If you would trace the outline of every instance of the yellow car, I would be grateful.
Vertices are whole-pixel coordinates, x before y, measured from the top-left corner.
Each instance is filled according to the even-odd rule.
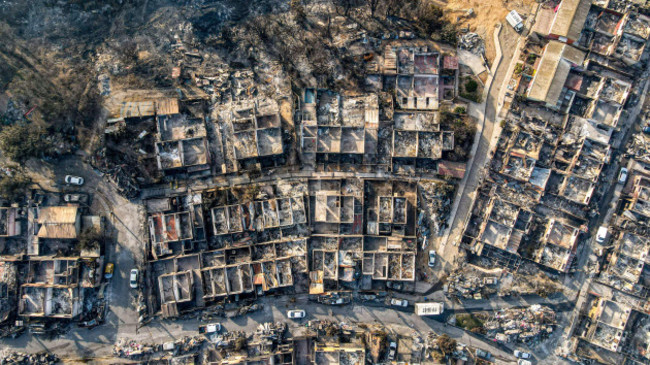
[[[114,271],[114,265],[113,263],[109,263],[107,264],[106,264],[104,277],[107,279],[108,279],[112,278]]]

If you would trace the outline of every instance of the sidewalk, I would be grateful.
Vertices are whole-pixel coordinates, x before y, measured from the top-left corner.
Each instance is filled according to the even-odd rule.
[[[467,207],[467,203],[462,200],[474,199],[470,195],[474,194],[484,173],[484,168],[495,148],[502,130],[501,123],[504,112],[508,110],[504,105],[506,97],[505,93],[517,60],[520,54],[525,37],[520,35],[513,55],[507,69],[505,76],[494,101],[496,109],[492,120],[488,119],[488,100],[492,91],[492,84],[503,57],[503,52],[499,39],[499,34],[503,25],[494,32],[497,56],[485,89],[489,91],[484,94],[484,102],[476,107],[475,114],[482,118],[481,132],[477,132],[471,154],[471,158],[468,164],[469,168],[460,184],[449,219],[450,223],[446,232],[440,242],[440,250],[444,252],[451,236],[458,237],[462,234],[466,220],[469,216],[472,203],[467,208],[467,212],[461,210],[460,217],[458,210],[462,202]],[[533,13],[527,20],[526,29],[529,29],[539,11],[538,5]],[[488,140],[487,147],[481,148],[481,153],[476,152],[484,140]],[[470,179],[474,179],[468,191],[467,184]],[[454,238],[453,243],[458,245],[458,241]],[[492,124],[486,128],[488,122]]]
[[[486,112],[490,93],[492,89],[494,78],[502,60],[503,56],[499,39],[499,35],[503,26],[501,24],[494,32],[494,39],[496,47],[496,56],[488,77],[482,98],[482,103],[477,105],[470,104],[468,113],[472,116],[476,117],[480,124],[480,128],[475,135],[470,155],[470,159],[467,164],[468,168],[464,176],[459,185],[449,218],[450,223],[441,240],[438,248],[439,252],[444,253],[449,239],[450,234],[454,229],[456,223],[457,213],[462,199],[466,196],[465,192],[468,180],[477,172],[474,166],[477,155],[477,151],[485,130],[486,119]]]

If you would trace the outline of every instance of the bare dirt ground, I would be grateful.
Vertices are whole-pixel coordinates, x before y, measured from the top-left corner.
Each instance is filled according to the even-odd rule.
[[[523,17],[528,15],[536,4],[536,0],[430,0],[436,5],[442,8],[448,20],[458,26],[458,28],[468,28],[470,32],[474,32],[481,36],[485,42],[486,56],[490,62],[495,58],[496,54],[493,33],[496,24],[502,23],[506,23],[505,18],[508,12],[515,9]],[[469,9],[473,9],[474,15],[467,16]]]

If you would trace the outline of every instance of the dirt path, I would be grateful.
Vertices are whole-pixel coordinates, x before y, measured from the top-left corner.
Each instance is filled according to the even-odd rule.
[[[455,24],[460,28],[468,28],[470,32],[475,32],[485,40],[486,56],[490,62],[496,57],[496,51],[492,35],[496,24],[505,23],[505,17],[510,10],[517,10],[522,16],[526,16],[531,12],[532,6],[537,2],[534,0],[429,0],[434,4],[442,8],[448,20]],[[467,15],[470,9],[474,10],[472,15]]]

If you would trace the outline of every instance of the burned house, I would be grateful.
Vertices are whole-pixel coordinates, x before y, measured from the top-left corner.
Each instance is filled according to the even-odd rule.
[[[314,342],[314,346],[311,353],[312,357],[312,364],[319,365],[362,365],[366,363],[366,349],[364,345],[360,343],[328,343]]]
[[[488,200],[485,215],[486,219],[481,223],[476,239],[481,244],[475,247],[477,254],[481,255],[485,245],[490,245],[489,249],[495,248],[516,255],[518,251],[521,240],[530,228],[531,212],[523,210],[516,205],[503,200],[497,197],[493,197]]]
[[[312,234],[309,240],[310,260],[310,293],[315,294],[323,293],[325,281],[336,283],[339,279],[349,282],[355,280],[362,259],[363,243],[363,194],[360,181],[336,179],[332,180],[309,180],[309,187],[310,220],[312,227]]]
[[[366,83],[369,89],[376,91],[382,90],[394,93],[397,109],[408,110],[421,110],[434,111],[439,109],[440,104],[451,100],[456,96],[457,90],[456,86],[459,67],[459,63],[454,50],[450,48],[442,52],[439,46],[420,42],[410,42],[402,40],[398,42],[388,42],[380,53],[373,53],[365,57],[367,74]]]
[[[307,211],[304,196],[297,193],[279,194],[263,199],[223,201],[224,205],[215,202],[222,201],[217,197],[232,194],[227,189],[194,193],[184,196],[150,200],[147,205],[151,212],[149,219],[152,246],[150,268],[156,287],[154,294],[157,301],[151,303],[152,313],[160,313],[165,317],[174,317],[218,301],[223,301],[230,295],[259,296],[268,291],[284,289],[291,290],[297,284],[296,275],[307,273],[307,242],[305,228],[299,228],[307,223]]]
[[[10,207],[0,207],[0,237],[12,237],[17,236],[21,234],[21,225],[19,219],[18,208]]]
[[[245,202],[233,205],[216,207],[211,209],[212,225],[214,235],[233,234],[247,231],[251,231],[285,227],[307,223],[305,207],[302,195],[292,196],[275,199],[270,199]]]
[[[284,145],[279,106],[275,100],[262,98],[229,103],[215,109],[214,118],[217,130],[218,149],[223,158],[218,163],[218,169],[224,173],[245,170],[255,170],[282,165],[284,161]]]
[[[537,250],[534,254],[533,260],[540,264],[553,269],[559,272],[568,272],[576,252],[580,230],[565,223],[556,218],[552,218],[545,223],[547,223],[545,231]]]
[[[174,249],[174,245],[184,245],[184,242],[190,242],[193,238],[193,231],[192,220],[190,211],[181,211],[179,212],[159,212],[151,214],[148,219],[149,223],[149,230],[151,238],[152,250],[153,257],[159,257],[171,254],[175,252],[182,251],[184,247]]]
[[[606,133],[610,132],[616,128],[621,117],[623,108],[632,89],[632,80],[630,76],[601,65],[594,61],[589,61],[587,67],[581,71],[572,70],[570,78],[565,85],[564,93],[571,98],[565,99],[566,110],[577,117],[584,118],[595,124],[597,128]]]
[[[602,8],[596,5],[592,5],[588,11],[584,26],[578,44],[583,47],[602,56],[611,56],[616,48],[616,44],[621,35],[624,22],[624,14],[618,12],[611,9]]]
[[[631,199],[627,206],[626,212],[624,213],[627,218],[639,223],[645,222],[645,225],[648,225],[648,218],[650,218],[650,178],[642,176],[640,176],[635,179],[635,184],[631,195]]]
[[[588,315],[592,323],[587,329],[583,336],[588,342],[612,352],[618,352],[622,346],[632,310],[630,306],[603,298],[597,298],[593,303]]]
[[[425,50],[424,52],[416,47],[399,47],[391,49],[395,56],[397,73],[395,83],[395,88],[397,105],[402,109],[407,110],[435,110],[439,109],[440,93],[439,87],[440,81],[440,73],[442,57],[438,52],[429,52]]]
[[[454,149],[454,131],[440,131],[439,113],[415,112],[395,112],[394,117],[394,123],[392,141],[392,167],[394,172],[411,173],[418,169],[427,170],[436,170],[435,163],[443,158],[443,151],[450,151]]]
[[[312,233],[309,240],[310,260],[310,293],[317,294],[342,286],[370,289],[374,280],[383,281],[415,281],[416,236],[415,228],[417,200],[416,184],[405,181],[384,182],[372,180],[340,179],[319,179],[309,181]]]
[[[644,237],[628,232],[621,232],[620,236],[616,242],[616,247],[607,266],[607,270],[601,273],[599,280],[624,292],[644,298],[648,296],[650,288],[650,267],[646,264],[650,263],[648,256],[650,248],[650,240]]]
[[[19,290],[18,315],[24,317],[55,318],[73,319],[82,313],[83,293],[79,286],[80,282],[80,264],[78,258],[58,258],[54,259],[42,258],[32,258],[28,263],[28,269],[27,276]]]
[[[206,239],[206,232],[201,193],[161,198],[156,198],[148,200],[145,205],[148,211],[147,222],[151,247],[150,252],[154,259],[165,256],[182,254],[191,252]]]
[[[316,89],[304,89],[301,107],[300,143],[303,157],[309,164],[319,163],[350,164],[375,164],[377,157],[377,146],[379,115],[378,98],[376,94],[358,95],[343,95],[326,90]]]
[[[156,123],[158,134],[158,140],[155,145],[158,168],[169,173],[181,171],[186,172],[194,172],[209,169],[210,159],[205,122],[202,118],[193,118],[183,114],[158,114],[156,117]]]

